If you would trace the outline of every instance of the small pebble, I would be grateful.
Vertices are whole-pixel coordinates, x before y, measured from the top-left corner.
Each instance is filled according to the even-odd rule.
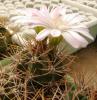
[[[51,2],[50,0],[43,0],[42,3],[43,4],[49,6]]]
[[[96,17],[91,13],[85,12],[81,10],[79,9],[81,8],[74,7],[70,5],[65,4],[65,0],[0,0],[0,19],[3,18],[3,20],[7,19],[8,21],[9,17],[12,18],[14,16],[22,15],[21,13],[17,12],[17,9],[30,8],[38,8],[38,9],[43,6],[46,5],[51,9],[52,8],[58,6],[56,5],[60,5],[66,8],[67,10],[66,14],[67,12],[67,14],[78,13],[81,15],[87,16],[86,17],[87,19],[82,23],[87,23],[93,20],[93,22],[96,18],[97,19],[97,17]],[[71,0],[77,2],[86,6],[92,7],[93,8],[97,10],[97,0]],[[14,23],[9,23],[12,24],[8,26],[12,29],[12,30],[16,32],[18,31],[22,31],[26,29],[29,29],[26,31],[33,29],[32,27],[18,24]]]
[[[42,2],[42,0],[35,0],[34,3],[37,4],[41,4]]]
[[[15,7],[17,8],[15,9],[19,8],[22,9],[20,8],[24,8],[26,7],[22,4],[17,4]]]
[[[74,12],[78,12],[79,10],[79,8],[73,7],[72,10]]]
[[[76,2],[77,2],[84,5],[91,7],[95,9],[96,8],[97,10],[97,0],[70,0]]]
[[[24,4],[28,2],[31,2],[31,0],[22,0],[20,1]]]
[[[26,2],[25,5],[27,8],[32,8],[34,6],[34,2]]]
[[[56,4],[60,3],[59,2],[59,0],[51,0],[51,3]]]
[[[68,9],[66,13],[69,14],[74,12],[70,9]]]
[[[85,12],[83,11],[79,11],[80,16],[81,15],[85,15]]]
[[[32,7],[39,9],[40,9],[40,7],[44,6],[41,4],[36,4]]]
[[[20,24],[10,23],[9,22],[8,26],[11,30],[15,32],[19,32],[22,26]]]
[[[87,4],[89,5],[87,6],[94,7],[95,5],[95,4],[91,2]]]
[[[94,16],[89,16],[88,18],[91,20],[95,20],[97,18]]]

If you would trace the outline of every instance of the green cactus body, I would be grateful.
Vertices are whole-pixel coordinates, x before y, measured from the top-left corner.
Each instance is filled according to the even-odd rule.
[[[7,45],[6,38],[7,37],[4,36],[0,37],[0,52],[4,52],[7,48]]]
[[[10,35],[8,31],[3,27],[0,27],[0,52],[5,52],[10,41]]]
[[[17,63],[17,69],[22,70],[21,72],[20,70],[20,75],[22,71],[23,73],[29,70],[31,74],[32,77],[31,77],[30,81],[36,81],[38,83],[43,84],[47,84],[49,82],[59,81],[62,77],[63,78],[66,73],[67,66],[64,65],[67,64],[69,62],[67,58],[62,56],[62,54],[60,55],[57,54],[57,50],[55,48],[50,50],[49,48],[40,44],[37,44],[39,45],[35,47],[34,50],[33,49],[30,53],[29,51],[23,52],[22,52],[21,56],[22,54],[21,59],[22,59],[21,62],[20,61],[18,65]],[[21,77],[25,77],[27,75],[22,74],[23,76]]]

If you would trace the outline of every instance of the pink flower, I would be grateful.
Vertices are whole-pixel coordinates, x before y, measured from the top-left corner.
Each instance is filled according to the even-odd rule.
[[[62,36],[72,47],[77,48],[86,47],[88,44],[88,42],[86,38],[88,38],[92,40],[94,40],[94,39],[90,34],[87,26],[82,23],[85,19],[85,17],[78,14],[79,13],[70,14],[66,14],[66,8],[62,7],[59,6],[51,9],[51,10],[49,9],[45,6],[40,9],[41,10],[35,9],[26,9],[25,11],[19,10],[25,15],[23,16],[17,16],[11,19],[11,21],[14,21],[16,23],[21,23],[25,22],[25,24],[32,25],[34,27],[41,26],[45,28],[37,34],[36,39],[37,41],[41,41],[45,39],[46,38],[50,39],[48,38],[52,37],[54,38],[57,37]]]

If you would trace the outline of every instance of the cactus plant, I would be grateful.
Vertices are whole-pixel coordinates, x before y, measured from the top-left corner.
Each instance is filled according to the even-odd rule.
[[[7,49],[7,47],[10,41],[11,41],[10,38],[10,34],[8,30],[3,26],[1,26],[0,29],[0,52],[5,52]]]
[[[20,51],[13,56],[16,59],[12,60],[11,57],[7,58],[3,60],[2,60],[0,65],[2,65],[0,68],[0,87],[3,87],[1,88],[0,89],[0,99],[7,100],[5,99],[9,100],[15,98],[16,100],[20,99],[19,98],[24,100],[24,97],[21,96],[27,91],[26,95],[34,96],[32,94],[34,91],[33,85],[30,84],[34,84],[34,87],[37,89],[41,87],[45,87],[46,84],[46,86],[50,83],[54,84],[56,82],[63,78],[64,78],[65,74],[69,71],[69,67],[71,64],[69,60],[73,58],[70,56],[66,56],[61,53],[63,52],[59,52],[57,48],[55,49],[54,47],[52,48],[48,46],[47,45],[44,41],[42,42],[36,42],[35,46],[33,46],[30,44],[29,43],[28,48],[24,49],[21,51]],[[25,87],[25,83],[27,87],[26,89]],[[18,96],[16,97],[15,95],[17,94]],[[30,99],[26,99],[29,100],[31,100]],[[26,97],[28,98],[28,96]],[[3,80],[5,81],[2,81]],[[31,92],[28,92],[29,91]]]
[[[28,47],[32,50],[31,51],[27,50],[20,53],[22,54],[18,54],[21,55],[20,59],[21,59],[17,64],[17,66],[16,64],[18,70],[20,70],[20,72],[25,73],[26,71],[30,71],[30,72],[32,76],[30,80],[31,81],[36,81],[38,83],[43,84],[47,84],[49,82],[57,81],[62,78],[64,77],[64,75],[68,72],[67,68],[68,69],[67,63],[70,63],[70,61],[68,60],[70,57],[69,58],[60,53],[59,55],[58,52],[55,48],[51,48],[47,47],[48,46],[43,43],[37,43],[35,47],[30,47],[32,46]]]
[[[29,95],[30,93],[30,96],[34,94],[32,93],[38,89],[38,88],[47,86],[47,85],[52,83],[52,85],[57,82],[64,78],[67,79],[63,76],[66,76],[69,71],[70,71],[69,68],[72,63],[73,59],[72,56],[65,55],[63,52],[59,50],[58,46],[62,39],[63,40],[64,39],[75,48],[85,47],[88,43],[88,41],[83,38],[81,34],[83,33],[83,32],[80,34],[79,35],[80,31],[75,32],[73,31],[74,25],[68,25],[73,23],[69,22],[71,23],[67,23],[68,22],[67,19],[65,19],[63,19],[64,16],[60,12],[63,8],[64,7],[61,8],[59,7],[55,9],[52,10],[54,10],[52,14],[50,13],[55,18],[49,17],[51,18],[44,17],[44,11],[46,10],[48,16],[48,14],[49,10],[45,7],[43,7],[42,10],[39,11],[34,9],[33,16],[37,19],[35,23],[38,22],[38,24],[35,24],[34,28],[33,28],[35,31],[35,36],[34,36],[28,32],[23,33],[25,34],[20,33],[20,35],[24,35],[21,38],[22,41],[25,37],[27,41],[26,45],[23,46],[23,49],[11,57],[13,58],[14,57],[13,61],[11,61],[11,58],[5,60],[0,62],[2,65],[7,63],[7,60],[10,65],[8,65],[5,68],[7,75],[3,73],[5,81],[5,83],[2,83],[0,86],[1,88],[1,94],[4,96],[1,96],[1,100],[3,98],[4,100],[8,99],[9,100],[14,98],[15,94],[19,95],[17,100],[19,100],[19,96],[23,100],[28,100]],[[4,38],[3,44],[4,46],[2,50],[3,51],[7,49],[7,46],[10,41],[10,34],[6,34],[2,32],[1,36],[5,37]],[[87,29],[84,31],[88,34],[83,35],[93,40],[93,37],[89,34],[86,26],[82,25],[81,25],[82,29]],[[72,90],[73,92],[76,88],[76,85],[72,82],[67,82],[71,85],[72,89],[70,93],[69,91],[69,94],[72,98]],[[14,38],[16,41],[14,42],[19,42],[16,44],[20,44],[20,39],[15,36]],[[61,10],[59,11],[57,15],[57,10],[57,9]],[[2,74],[1,76],[0,81],[2,81]],[[21,20],[17,21],[15,21],[21,23]],[[79,23],[82,21],[79,18]],[[51,22],[50,24],[48,20],[48,18]],[[74,23],[75,25],[76,23],[76,19]],[[32,23],[28,23],[29,25]],[[76,28],[79,26],[75,26]],[[66,23],[65,24],[65,20],[66,20]],[[39,12],[38,13],[38,14],[35,13]],[[45,21],[42,20],[45,19]],[[33,33],[32,30],[31,33]],[[24,96],[24,97],[22,96],[23,94]],[[56,17],[58,14],[57,18]],[[40,22],[40,27],[39,25]],[[2,84],[3,84],[3,88],[2,85]],[[23,98],[28,98],[26,99]],[[39,13],[40,11],[40,15]],[[57,23],[57,27],[56,25]],[[7,97],[6,95],[7,93]]]

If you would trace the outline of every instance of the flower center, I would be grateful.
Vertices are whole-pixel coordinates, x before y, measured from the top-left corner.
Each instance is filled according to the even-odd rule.
[[[69,28],[69,24],[65,21],[63,21],[60,17],[60,20],[57,20],[56,23],[56,28],[57,28],[61,31],[67,31]]]
[[[69,29],[69,25],[60,25],[59,24],[58,29],[62,31],[67,31]]]

